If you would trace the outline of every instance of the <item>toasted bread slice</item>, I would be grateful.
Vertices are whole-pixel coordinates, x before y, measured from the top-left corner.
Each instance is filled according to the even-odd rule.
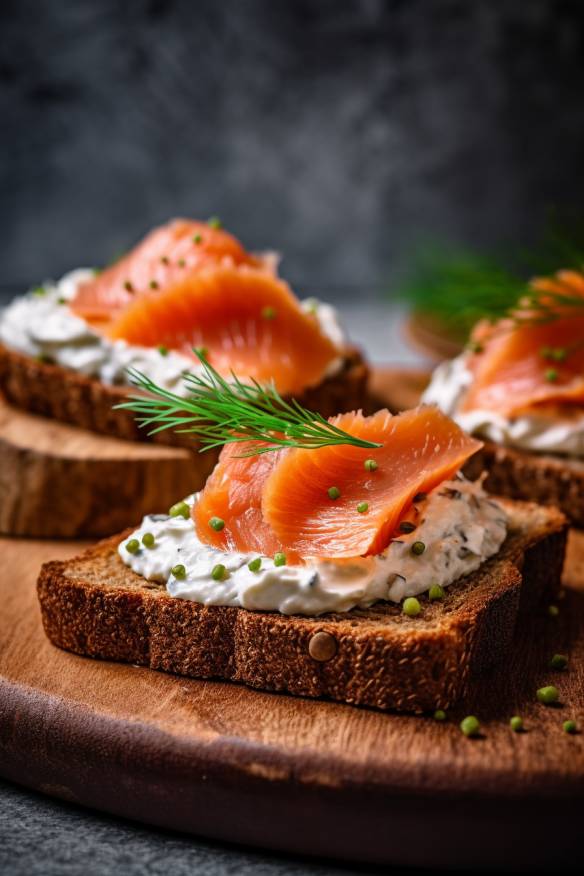
[[[122,563],[116,548],[127,532],[100,543],[75,559],[44,564],[37,584],[45,632],[55,645],[81,655],[132,663],[195,678],[219,678],[246,683],[252,687],[313,697],[327,697],[349,703],[411,711],[445,708],[463,696],[472,677],[499,661],[509,649],[520,609],[531,609],[559,587],[567,530],[566,519],[559,511],[530,504],[504,501],[510,516],[510,532],[499,554],[474,573],[449,586],[445,600],[431,603],[422,596],[423,612],[416,618],[407,617],[398,604],[378,603],[371,608],[313,618],[198,604],[169,596],[164,586],[144,580]]]
[[[488,473],[485,482],[486,489],[495,494],[559,508],[577,527],[584,528],[584,460],[574,459],[546,454],[537,454],[485,441],[484,448],[469,460],[464,469],[465,475],[471,479],[479,477],[484,470]]]
[[[19,408],[98,433],[130,440],[149,440],[168,445],[194,447],[192,436],[165,430],[151,437],[138,426],[133,414],[126,410],[113,410],[114,406],[125,400],[129,391],[128,387],[112,386],[74,371],[18,353],[0,345],[0,391],[9,403]],[[298,400],[302,405],[327,417],[338,413],[366,407],[368,369],[359,351],[354,348],[347,348],[344,354],[342,367],[337,373],[324,379],[319,385],[307,389]]]

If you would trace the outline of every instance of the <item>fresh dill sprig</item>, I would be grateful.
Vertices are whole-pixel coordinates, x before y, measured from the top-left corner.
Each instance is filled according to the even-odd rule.
[[[415,254],[401,283],[394,291],[398,297],[409,302],[415,311],[429,313],[449,327],[462,341],[477,321],[484,318],[494,321],[505,316],[509,308],[527,291],[525,281],[498,263],[495,258],[446,245],[429,244],[424,246]]]
[[[541,287],[534,285],[528,291],[519,301],[517,305],[509,309],[506,315],[517,325],[541,325],[549,323],[561,318],[575,318],[584,316],[584,294],[571,294],[569,283],[566,281],[561,284],[563,291]]]
[[[393,293],[410,303],[416,312],[431,314],[461,342],[480,319],[487,319],[493,322],[507,317],[522,323],[547,322],[573,312],[582,313],[582,296],[565,291],[544,291],[529,283],[532,277],[551,277],[562,269],[584,271],[584,219],[577,215],[555,212],[550,215],[544,231],[533,248],[488,255],[440,242],[421,241],[410,258],[409,264]]]
[[[286,447],[313,449],[334,445],[350,445],[362,448],[376,448],[383,445],[353,436],[331,423],[319,414],[307,410],[295,400],[288,402],[281,397],[273,384],[262,386],[255,380],[245,384],[234,373],[229,383],[212,367],[203,352],[194,350],[203,367],[203,374],[186,373],[184,378],[189,394],[185,399],[159,386],[136,368],[127,370],[132,384],[149,395],[130,395],[127,402],[117,405],[115,409],[125,409],[133,412],[140,427],[150,428],[149,434],[155,434],[166,429],[172,429],[180,433],[192,433],[201,443],[201,451],[236,442],[262,442],[241,456],[254,456]]]

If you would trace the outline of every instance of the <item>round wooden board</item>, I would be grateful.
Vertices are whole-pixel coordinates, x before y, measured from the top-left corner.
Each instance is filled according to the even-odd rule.
[[[78,553],[80,543],[3,540],[0,585],[0,775],[58,797],[156,825],[267,848],[367,862],[446,868],[527,868],[575,866],[584,862],[581,834],[581,807],[584,800],[584,734],[565,735],[561,723],[570,716],[584,727],[584,533],[572,534],[565,580],[568,587],[556,619],[544,614],[523,619],[509,663],[479,682],[468,699],[444,722],[262,692],[227,683],[186,679],[135,667],[86,659],[55,649],[43,634],[34,586],[41,562]],[[546,708],[535,701],[536,688],[552,682],[560,689],[560,706]],[[467,740],[458,729],[460,719],[471,712],[479,717],[484,731],[477,740]],[[554,673],[548,659],[556,651],[570,655],[569,670]],[[507,725],[510,715],[522,714],[527,732],[514,735]]]
[[[0,773],[8,778],[58,797],[153,824],[223,839],[290,851],[372,862],[443,867],[535,866],[547,861],[573,865],[584,856],[581,841],[581,806],[584,801],[584,735],[565,735],[561,723],[569,716],[584,723],[584,537],[572,539],[567,583],[582,590],[566,594],[559,618],[535,617],[522,625],[510,664],[480,682],[470,700],[451,714],[447,723],[337,704],[254,691],[234,684],[192,680],[125,665],[95,661],[57,650],[43,635],[34,585],[41,561],[78,552],[79,544],[2,540],[0,596]],[[533,695],[539,686],[553,682],[561,690],[561,707],[540,706]],[[457,728],[465,713],[478,714],[484,727],[481,739],[467,740]],[[569,671],[553,672],[547,663],[554,652],[570,654]],[[514,735],[507,726],[510,715],[523,714],[527,732]]]
[[[107,437],[16,409],[0,399],[0,533],[15,536],[63,538],[105,536],[139,522],[144,514],[165,509],[183,496],[200,488],[214,465],[214,454],[195,454],[188,450],[143,442],[133,442]]]

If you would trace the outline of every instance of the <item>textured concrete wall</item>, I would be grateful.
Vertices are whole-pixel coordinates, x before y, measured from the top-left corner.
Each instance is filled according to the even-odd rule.
[[[218,215],[251,246],[283,248],[288,277],[309,287],[384,283],[410,241],[421,233],[442,233],[476,243],[528,238],[540,224],[549,204],[581,204],[584,191],[584,29],[580,19],[583,3],[554,0],[414,0],[407,2],[321,0],[293,2],[268,0],[95,0],[4,0],[0,6],[0,188],[2,239],[0,283],[17,284],[53,275],[79,263],[101,264],[129,245],[150,226],[173,215]]]

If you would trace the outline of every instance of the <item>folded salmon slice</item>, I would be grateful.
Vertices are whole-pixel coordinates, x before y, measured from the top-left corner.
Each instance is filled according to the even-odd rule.
[[[204,347],[212,365],[222,374],[233,372],[243,379],[255,379],[262,383],[273,380],[280,393],[296,394],[321,381],[328,367],[339,355],[338,348],[322,332],[315,316],[304,312],[286,283],[263,270],[246,266],[219,266],[204,270],[162,291],[142,296],[129,305],[111,326],[108,333],[111,338],[146,346],[163,345],[191,356],[193,347]]]
[[[221,452],[219,460],[197,502],[193,507],[193,517],[199,537],[206,543],[223,550],[228,550],[257,552],[269,556],[283,550],[283,546],[269,526],[264,522],[262,510],[262,497],[266,482],[284,451],[279,450],[245,458],[245,454],[262,446],[261,442],[238,442],[225,445]],[[208,522],[214,518],[219,518],[226,523],[221,531],[214,530]]]
[[[193,348],[205,347],[210,363],[222,374],[236,373],[243,379],[255,379],[262,383],[273,380],[282,394],[300,394],[306,388],[321,382],[329,367],[339,356],[339,349],[322,331],[315,314],[305,312],[287,284],[276,276],[274,258],[268,255],[261,258],[247,253],[236,239],[224,231],[199,222],[176,220],[152,232],[122,260],[80,287],[70,307],[107,337],[146,347],[166,347],[194,358]]]
[[[517,324],[508,319],[495,326],[480,324],[472,335],[482,350],[471,356],[468,364],[474,378],[461,404],[461,411],[490,410],[509,417],[543,405],[557,404],[584,405],[584,308],[581,317],[576,310],[567,315],[559,309],[559,318],[543,324]],[[574,272],[561,272],[553,279],[536,281],[533,286],[542,293],[547,291],[584,298],[584,277]]]
[[[224,549],[252,550],[269,556],[281,549],[289,559],[315,557],[339,559],[380,553],[387,546],[402,516],[417,493],[428,491],[453,475],[482,444],[465,434],[458,426],[435,407],[425,406],[393,417],[386,409],[370,417],[355,412],[335,417],[330,421],[351,435],[383,444],[381,448],[373,450],[346,445],[323,447],[315,450],[289,449],[237,460],[237,445],[225,449],[194,510],[196,529],[201,539]],[[211,516],[219,516],[226,523],[221,533],[215,533],[209,525]],[[378,467],[370,472],[364,465],[367,459],[374,459]],[[330,499],[329,487],[336,487],[340,493],[338,499]]]
[[[207,223],[192,220],[176,219],[152,231],[130,252],[114,264],[80,286],[71,307],[77,314],[89,321],[108,322],[137,297],[152,292],[154,287],[161,290],[171,286],[203,268],[227,262],[236,265],[244,264],[269,270],[274,266],[269,257],[260,257],[247,253],[239,241],[223,229],[212,227]]]

